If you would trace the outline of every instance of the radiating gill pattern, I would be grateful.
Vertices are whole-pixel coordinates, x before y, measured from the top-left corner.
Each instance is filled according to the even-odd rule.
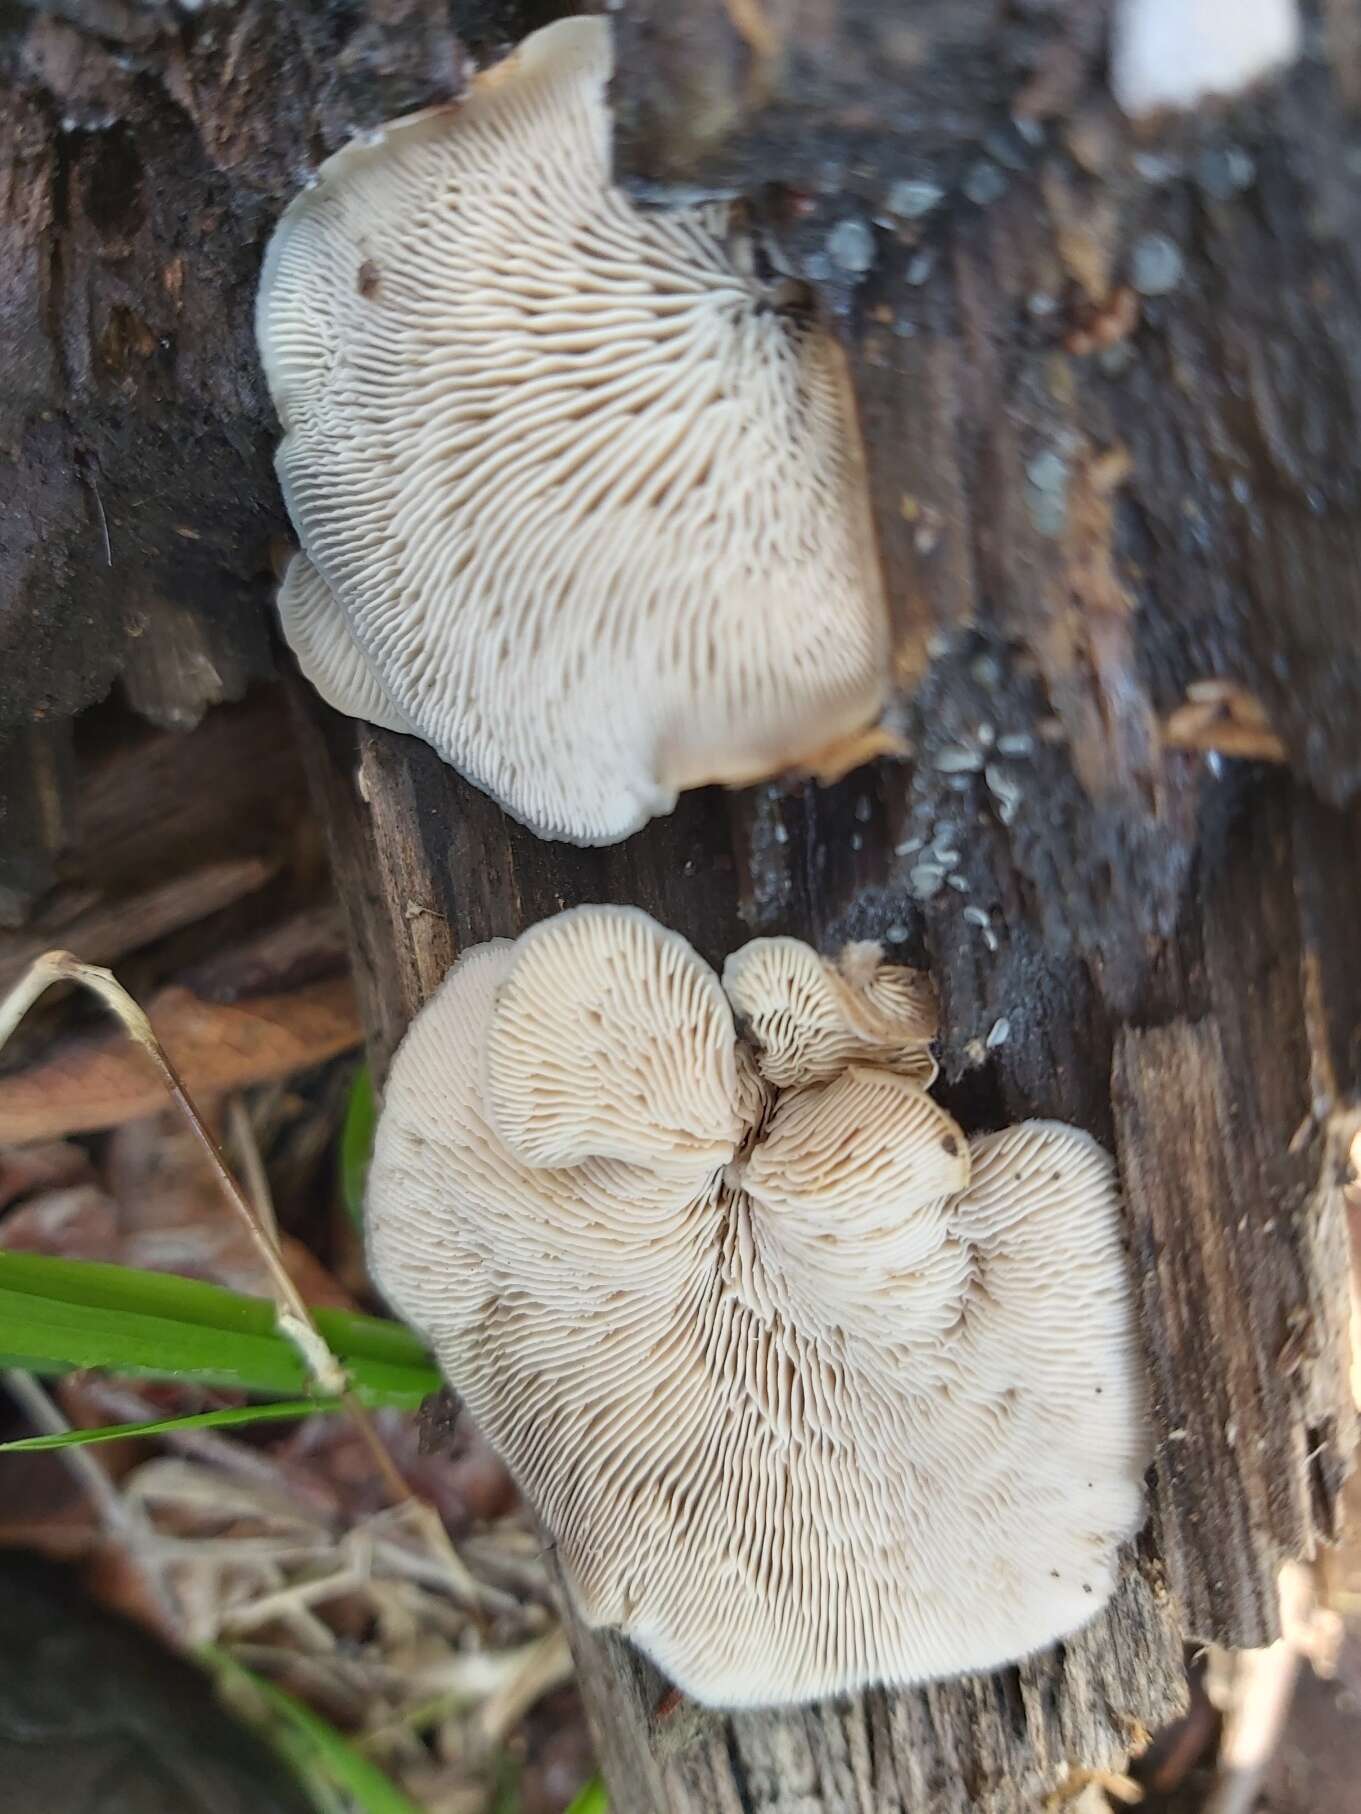
[[[332,652],[316,634],[292,645],[325,696],[364,717],[375,699],[533,829],[581,843],[613,842],[673,805],[679,790],[710,781],[740,782],[777,772],[860,729],[877,713],[886,680],[887,614],[868,560],[838,356],[829,337],[754,281],[726,209],[640,212],[611,185],[607,86],[612,50],[606,21],[573,18],[537,33],[457,105],[406,119],[336,155],[286,213],[269,248],[256,315],[262,359],[284,429],[279,474],[303,551],[330,592]],[[352,675],[356,649],[374,680]]]
[[[448,1376],[547,1524],[584,1615],[629,1634],[692,1696],[724,1706],[793,1702],[881,1682],[913,1682],[1013,1660],[1078,1627],[1109,1597],[1120,1543],[1138,1527],[1146,1449],[1143,1389],[1112,1161],[1082,1132],[1035,1122],[970,1141],[912,1075],[857,1060],[831,1079],[751,1088],[754,1073],[712,972],[684,941],[631,908],[581,908],[465,957],[415,1022],[392,1067],[371,1173],[367,1216],[374,1273],[395,1305],[429,1338]],[[876,999],[924,1001],[919,984],[859,949],[846,960]]]

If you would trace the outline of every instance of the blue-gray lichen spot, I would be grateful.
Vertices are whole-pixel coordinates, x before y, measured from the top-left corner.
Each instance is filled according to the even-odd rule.
[[[1028,513],[1036,532],[1051,539],[1062,534],[1066,521],[1066,496],[1068,480],[1068,467],[1062,456],[1054,450],[1047,450],[1030,461],[1026,469],[1026,500]]]
[[[1131,283],[1140,295],[1152,297],[1170,293],[1178,286],[1184,271],[1184,258],[1176,244],[1165,234],[1154,232],[1141,237],[1132,250],[1130,268]]]

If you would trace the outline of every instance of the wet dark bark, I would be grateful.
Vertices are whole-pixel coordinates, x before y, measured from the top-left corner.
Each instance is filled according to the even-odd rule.
[[[631,183],[751,192],[772,261],[812,279],[851,356],[896,635],[897,723],[910,752],[836,784],[700,793],[619,849],[587,852],[536,842],[412,741],[332,719],[300,688],[295,717],[333,850],[378,1064],[459,949],[585,899],[638,902],[716,959],[754,931],[793,931],[824,947],[871,935],[930,965],[943,997],[946,1095],[971,1127],[1051,1114],[1085,1125],[1119,1153],[1155,1395],[1151,1520],[1111,1609],[1068,1645],[996,1676],[789,1713],[718,1719],[663,1705],[664,1685],[612,1640],[575,1633],[588,1702],[618,1807],[633,1813],[1021,1813],[1075,1768],[1116,1764],[1178,1698],[1182,1635],[1258,1644],[1274,1634],[1274,1569],[1331,1535],[1353,1432],[1342,1363],[1347,1281],[1340,1177],[1361,1090],[1361,431],[1361,151],[1358,7],[1324,7],[1309,56],[1276,90],[1138,144],[1102,93],[1103,6],[943,5],[836,3],[636,0],[621,21],[621,157]],[[158,674],[162,712],[238,687],[269,660],[261,609],[278,506],[268,477],[269,420],[249,342],[250,281],[269,220],[316,155],[387,113],[457,91],[465,19],[427,0],[338,9],[251,3],[193,14],[69,2],[64,19],[6,12],[9,252],[0,293],[28,341],[3,383],[21,507],[5,548],[0,699],[30,749],[20,780],[61,765],[53,721],[124,674]],[[46,821],[35,806],[10,887],[18,904],[40,889]],[[202,661],[151,659],[190,638]],[[723,99],[698,125],[695,95]],[[130,639],[129,600],[150,612]]]

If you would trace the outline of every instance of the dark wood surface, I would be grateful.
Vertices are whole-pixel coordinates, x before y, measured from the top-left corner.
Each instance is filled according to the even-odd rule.
[[[1137,142],[1101,90],[1101,6],[1017,7],[918,5],[912,58],[868,55],[863,32],[903,7],[696,2],[680,35],[673,6],[641,0],[624,10],[617,95],[627,176],[641,187],[749,187],[771,261],[812,277],[851,360],[896,635],[897,724],[911,752],[822,789],[803,783],[697,794],[621,848],[588,852],[535,841],[411,740],[336,720],[298,687],[294,715],[343,896],[378,1067],[457,951],[585,899],[637,902],[717,959],[757,931],[792,931],[827,949],[869,935],[930,966],[942,994],[944,1093],[971,1128],[1042,1113],[1084,1125],[1119,1153],[1155,1400],[1151,1517],[1113,1606],[1077,1639],[1000,1675],[789,1713],[719,1717],[658,1709],[665,1685],[614,1641],[575,1631],[584,1687],[617,1805],[631,1814],[1026,1814],[1076,1766],[1115,1765],[1178,1701],[1182,1636],[1255,1644],[1273,1635],[1275,1566],[1331,1535],[1354,1432],[1342,1365],[1346,1277],[1340,1180],[1361,1094],[1361,407],[1361,142],[1346,0],[1281,90]],[[5,549],[0,700],[32,754],[19,767],[37,832],[61,756],[51,721],[127,671],[126,599],[152,589],[205,644],[228,692],[269,660],[261,612],[279,514],[268,471],[270,425],[248,337],[251,278],[269,220],[318,154],[390,112],[457,92],[466,24],[490,47],[508,14],[400,0],[347,8],[247,3],[194,14],[70,0],[62,17],[6,14],[11,237],[0,293],[32,341],[3,378],[4,446],[19,451],[20,540]],[[698,134],[669,102],[710,78],[731,104]],[[921,220],[886,213],[891,184],[905,177],[942,191]],[[1210,733],[1186,688],[1215,680],[1228,727]],[[928,898],[915,838],[958,851]],[[151,661],[169,714],[193,664]],[[778,33],[757,82],[748,68],[753,18]],[[35,832],[13,899],[41,885],[42,842]],[[82,475],[97,471],[114,566]],[[836,141],[821,176],[807,167],[821,133]],[[865,89],[862,114],[846,120],[846,84]],[[1215,739],[1272,761],[1212,755]]]

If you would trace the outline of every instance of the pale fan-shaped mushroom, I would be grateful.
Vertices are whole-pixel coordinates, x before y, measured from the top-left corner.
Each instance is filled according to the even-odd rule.
[[[886,687],[887,617],[865,527],[865,495],[836,346],[804,311],[761,286],[728,208],[640,212],[610,183],[610,25],[601,18],[569,18],[535,33],[455,105],[405,119],[333,156],[283,216],[266,256],[256,314],[262,361],[284,430],[277,465],[309,569],[306,625],[285,588],[282,622],[303,667],[334,705],[414,732],[540,834],[583,843],[612,843],[673,806],[679,790],[715,781],[739,784],[819,757],[853,739],[877,715]]]
[[[1030,1124],[972,1142],[911,1078],[862,1063],[774,1102],[755,1087],[711,973],[686,943],[632,910],[587,907],[466,955],[413,1024],[392,1066],[371,1169],[366,1217],[374,1275],[393,1302],[428,1338],[448,1375],[554,1535],[571,1590],[588,1620],[625,1631],[697,1699],[731,1705],[790,1702],[883,1682],[916,1681],[1016,1659],[1083,1623],[1111,1592],[1119,1544],[1138,1527],[1146,1450],[1143,1392],[1112,1162],[1086,1135],[1054,1124]],[[531,1150],[575,1162],[530,1163]]]
[[[487,1096],[499,1131],[511,1149],[532,1166],[564,1166],[598,1156],[655,1164],[671,1156],[721,1165],[731,1156],[742,1134],[737,1103],[736,1041],[731,1010],[715,974],[678,934],[661,929],[648,915],[629,907],[594,907],[567,911],[533,928],[518,941],[516,965],[503,987],[487,1047]]]
[[[937,1031],[935,996],[924,973],[882,961],[882,947],[870,941],[849,945],[833,963],[820,957],[800,940],[780,937],[753,940],[727,959],[723,973],[723,988],[754,1046],[758,1065],[769,1082],[783,1089],[829,1080],[851,1064],[868,1063],[886,1067],[929,1087],[937,1072],[929,1047]]]

